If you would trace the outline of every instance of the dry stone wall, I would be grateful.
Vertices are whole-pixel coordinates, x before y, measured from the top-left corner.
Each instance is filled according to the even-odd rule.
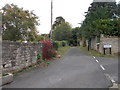
[[[29,43],[31,42],[27,43],[19,42],[3,41],[2,44],[2,67],[3,73],[13,72],[17,72],[23,69],[24,68],[25,68],[34,64],[37,62],[37,53],[41,53],[41,44],[39,43]]]
[[[95,50],[101,53],[104,53],[104,48],[103,50],[105,44],[106,45],[111,45],[112,46],[111,49],[111,53],[112,55],[120,53],[119,45],[120,39],[120,38],[116,37],[111,37],[113,36],[109,37],[111,36],[108,37],[103,35],[101,35],[99,44],[97,47],[97,38],[92,38],[91,43],[91,49]],[[110,54],[110,49],[108,48],[105,49],[105,54]]]
[[[119,38],[117,37],[109,37],[101,36],[100,41],[99,52],[101,53],[105,52],[103,50],[104,45],[111,45],[112,46],[111,49],[111,54],[114,54],[112,55],[117,54],[120,52],[119,50],[119,46],[118,41],[119,43]],[[110,53],[109,49],[106,49],[105,53],[106,51],[106,54],[108,54]]]

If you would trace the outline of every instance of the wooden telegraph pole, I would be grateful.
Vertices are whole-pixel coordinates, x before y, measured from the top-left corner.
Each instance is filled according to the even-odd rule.
[[[53,16],[53,0],[51,0],[51,25],[50,38],[51,42],[52,40],[52,28]]]

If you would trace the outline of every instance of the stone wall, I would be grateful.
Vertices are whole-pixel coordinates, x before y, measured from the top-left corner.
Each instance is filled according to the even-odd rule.
[[[91,49],[98,50],[97,47],[97,37],[93,38],[91,40]]]
[[[104,53],[103,47],[105,46],[103,45],[112,45],[111,49],[111,53],[112,55],[117,54],[119,53],[117,52],[120,52],[119,48],[118,43],[120,40],[118,37],[107,37],[103,35],[101,35],[100,40],[99,44],[100,43],[97,48],[97,39],[95,38],[94,37],[91,41],[91,49],[95,50],[101,53]],[[110,50],[108,49],[106,49],[105,52],[106,54],[110,54]],[[99,47],[99,48],[98,49],[98,47]]]
[[[41,53],[41,44],[39,43],[29,43],[29,42],[27,43],[19,42],[3,41],[2,44],[2,63],[3,73],[12,72],[16,72],[22,70],[22,69],[34,64],[37,62],[37,53]]]
[[[111,54],[118,54],[120,52],[119,49],[119,44],[118,46],[119,38],[117,37],[109,37],[101,36],[100,41],[99,52],[101,53],[105,52],[103,50],[103,46],[106,45],[112,45],[111,50]],[[109,49],[106,49],[106,54],[109,54],[110,53]]]

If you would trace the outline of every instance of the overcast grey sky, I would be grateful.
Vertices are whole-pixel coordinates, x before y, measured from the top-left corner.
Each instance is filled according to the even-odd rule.
[[[84,19],[84,11],[85,13],[88,9],[88,8],[93,1],[94,0],[53,0],[53,22],[54,22],[56,17],[61,16],[74,27],[79,26],[78,22],[79,23],[81,23]],[[0,0],[0,6],[4,6],[6,3],[10,4],[12,3],[18,5],[19,7],[23,7],[24,9],[32,11],[33,9],[34,11],[34,12],[38,17],[39,15],[40,22],[40,26],[37,27],[39,28],[37,28],[40,33],[49,33],[50,29],[51,17],[51,0]],[[120,0],[116,0],[117,2]]]

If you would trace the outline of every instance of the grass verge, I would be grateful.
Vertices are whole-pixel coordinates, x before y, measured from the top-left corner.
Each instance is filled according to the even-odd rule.
[[[59,47],[57,52],[58,56],[59,54],[62,58],[66,52],[67,52],[70,47],[71,46],[67,46],[63,47]]]
[[[88,51],[87,48],[87,47],[78,46],[78,48],[79,48],[86,53],[93,56],[104,57],[117,58],[119,57],[116,55],[105,55],[94,50],[92,50]]]

